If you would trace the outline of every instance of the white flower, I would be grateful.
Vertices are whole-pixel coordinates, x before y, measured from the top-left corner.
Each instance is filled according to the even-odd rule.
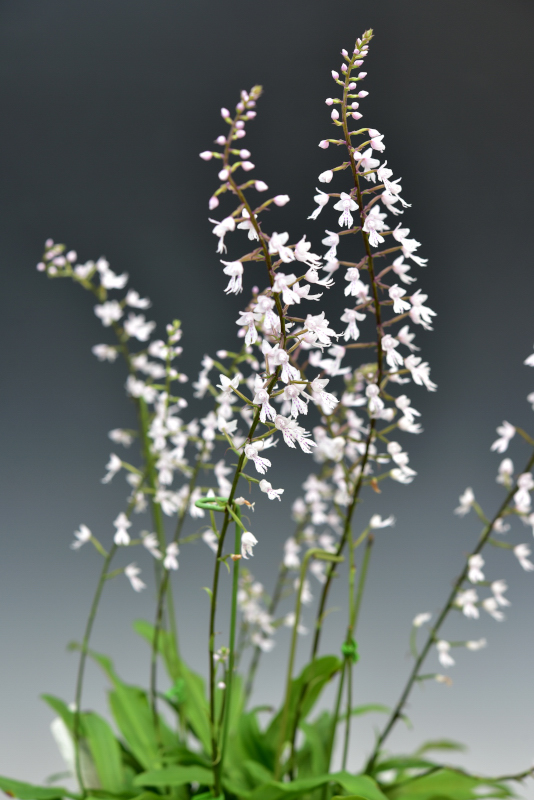
[[[295,626],[296,617],[295,612],[288,612],[283,619],[284,626],[291,628]],[[305,635],[308,633],[308,629],[304,627],[300,622],[297,628],[297,632],[301,635]]]
[[[163,565],[166,570],[178,570],[179,566],[177,557],[179,553],[179,547],[176,542],[172,542],[167,545],[166,549],[166,553]]]
[[[387,225],[384,222],[387,214],[381,212],[379,204],[375,204],[371,209],[365,220],[362,230],[368,233],[370,245],[377,248],[379,244],[384,242],[384,237],[381,236],[379,232],[387,229]]]
[[[260,474],[265,474],[267,470],[271,465],[270,460],[259,456],[260,442],[255,443],[250,443],[245,446],[244,450],[246,458],[253,461],[256,469]]]
[[[112,441],[116,443],[121,444],[125,447],[129,447],[134,441],[134,437],[129,431],[120,428],[109,431],[108,436]]]
[[[497,621],[502,621],[505,619],[505,615],[500,611],[498,609],[498,603],[495,597],[489,597],[482,601],[482,608],[488,613]]]
[[[295,247],[294,253],[296,260],[304,263],[311,268],[319,268],[321,265],[320,260],[321,262],[320,256],[310,252],[311,247],[311,243],[306,241],[306,236],[302,237]]]
[[[499,484],[509,487],[511,483],[514,471],[514,466],[512,460],[509,458],[505,458],[500,464],[498,470],[498,474],[496,480]]]
[[[534,366],[534,353],[533,353],[525,359],[524,364],[528,366]]]
[[[465,642],[465,646],[468,650],[473,651],[477,651],[487,646],[487,642],[485,638],[482,638],[478,640],[470,640]]]
[[[290,536],[284,544],[284,557],[283,561],[284,565],[287,569],[299,569],[300,565],[300,560],[297,554],[300,552],[301,548],[294,538]]]
[[[412,625],[417,628],[421,627],[423,625],[431,619],[432,615],[430,612],[424,612],[415,616],[412,622]]]
[[[148,341],[152,332],[156,326],[156,322],[146,320],[143,314],[135,315],[137,314],[130,313],[124,324],[124,330],[129,336],[143,342]]]
[[[273,489],[271,483],[264,479],[260,481],[259,486],[260,490],[268,495],[268,498],[272,500],[275,499],[281,500],[280,494],[284,493],[284,489],[280,489],[276,490]]]
[[[230,276],[230,280],[225,290],[226,294],[232,293],[236,294],[242,292],[242,277],[244,269],[243,264],[239,261],[228,262],[223,260],[220,262],[226,265],[223,270],[224,274]]]
[[[509,600],[504,596],[504,592],[508,591],[508,587],[505,581],[503,579],[492,582],[490,587],[494,595],[495,600],[499,606],[510,606],[511,604]]]
[[[394,301],[393,304],[393,310],[395,314],[401,314],[406,311],[410,310],[410,303],[401,298],[405,295],[405,291],[397,284],[393,284],[389,289],[388,292],[390,299]]]
[[[218,550],[218,540],[217,536],[213,530],[209,529],[202,534],[202,539],[210,548],[216,554]]]
[[[122,467],[122,460],[116,455],[112,453],[110,457],[109,461],[106,466],[107,473],[100,481],[105,484],[110,482],[115,475],[119,472]]]
[[[438,652],[438,657],[440,662],[442,666],[447,667],[453,666],[455,662],[449,652],[451,646],[449,642],[444,640],[440,640],[436,642],[436,648]]]
[[[353,218],[351,212],[358,209],[357,203],[353,200],[349,194],[342,192],[340,195],[340,200],[334,205],[334,209],[342,212],[338,220],[338,224],[342,227],[346,225],[349,229],[353,224]]]
[[[92,534],[89,528],[85,524],[80,524],[79,529],[73,533],[76,538],[75,541],[71,543],[71,548],[76,550],[78,549],[91,539]]]
[[[345,308],[344,313],[340,318],[341,321],[347,323],[347,327],[343,335],[343,337],[346,341],[350,339],[356,340],[360,337],[360,332],[357,325],[357,321],[363,321],[366,315],[355,310]]]
[[[499,434],[499,438],[493,442],[490,449],[499,453],[504,453],[507,449],[510,441],[516,433],[515,427],[506,421],[503,421],[502,425],[497,427],[497,433]]]
[[[526,544],[519,544],[512,549],[521,566],[525,571],[534,571],[534,564],[527,558],[531,553],[530,547]]]
[[[339,236],[337,233],[326,230],[327,236],[322,240],[322,244],[326,245],[329,249],[324,257],[326,261],[336,261],[337,251],[337,247],[339,244]]]
[[[226,252],[227,249],[224,243],[224,240],[226,233],[234,231],[236,226],[235,219],[232,217],[228,217],[221,221],[223,222],[218,222],[210,218],[209,221],[215,224],[215,226],[211,232],[219,238],[217,253],[221,253]]]
[[[96,306],[94,308],[95,315],[100,319],[105,327],[109,327],[114,322],[118,321],[123,316],[123,312],[119,303],[115,299]]]
[[[117,530],[114,536],[114,543],[119,546],[124,545],[128,545],[130,542],[130,538],[128,531],[132,524],[123,512],[121,512],[113,523]]]
[[[240,379],[241,377],[239,373],[231,379],[221,373],[219,376],[222,383],[217,384],[217,388],[221,388],[221,397],[230,398],[234,390],[239,386]]]
[[[145,309],[151,307],[151,301],[147,298],[141,298],[138,292],[132,289],[130,289],[127,294],[125,300],[126,305],[135,308]]]
[[[369,524],[370,529],[378,529],[395,525],[395,518],[392,514],[387,518],[383,520],[380,515],[376,514],[371,517]]]
[[[358,162],[358,166],[365,172],[375,170],[380,164],[380,160],[373,157],[373,150],[370,146],[367,150],[362,153],[356,154],[355,152],[355,158]],[[374,182],[376,181],[376,176],[374,172],[365,176],[368,181],[371,180]]]
[[[399,366],[403,366],[404,360],[400,353],[396,349],[399,345],[399,341],[388,333],[382,337],[381,344],[382,348],[386,356],[386,360],[389,366],[394,369]]]
[[[128,280],[128,274],[124,273],[121,275],[116,275],[112,270],[108,269],[100,274],[100,281],[102,286],[109,290],[116,289],[123,289]]]
[[[339,401],[332,393],[324,391],[330,380],[317,377],[310,382],[310,387],[312,391],[312,395],[315,402],[319,401],[322,405],[325,412],[328,414],[332,413]]]
[[[319,193],[312,199],[317,203],[317,207],[307,219],[316,219],[322,210],[329,201],[329,195],[316,188],[316,191]]]
[[[133,589],[137,592],[140,592],[142,589],[146,588],[146,584],[138,577],[141,571],[134,562],[126,567],[124,571],[126,576],[129,580]]]
[[[475,589],[468,589],[463,591],[458,592],[455,599],[455,604],[460,608],[466,617],[476,619],[479,617],[479,612],[476,604],[478,601],[478,596]]]
[[[154,558],[158,559],[162,559],[162,554],[158,547],[158,539],[156,533],[141,532],[142,541],[143,545],[151,554]]]
[[[531,473],[522,473],[517,480],[518,489],[514,495],[514,499],[518,512],[524,514],[529,512],[531,508],[531,500],[529,492],[534,488],[534,482]]]
[[[422,294],[420,289],[409,298],[412,305],[410,312],[410,317],[414,323],[422,325],[426,330],[432,330],[431,324],[433,316],[436,316],[436,312],[423,304],[428,299],[428,295]]]
[[[469,557],[468,562],[469,569],[468,574],[468,578],[471,583],[477,583],[485,580],[484,575],[482,571],[482,568],[485,562],[483,558],[480,554],[476,554]]]
[[[319,175],[318,178],[319,181],[325,183],[330,183],[333,177],[333,171],[331,170],[326,170]]]
[[[469,486],[459,498],[460,505],[453,512],[461,516],[465,516],[470,510],[472,506],[475,501],[475,497],[472,489]]]
[[[284,263],[289,263],[295,259],[295,254],[286,244],[290,235],[286,232],[280,234],[273,231],[269,243],[269,254],[278,254]]]
[[[384,401],[379,397],[380,389],[376,384],[370,384],[366,387],[365,394],[369,401],[368,404],[368,412],[371,417],[377,417],[384,408]]]
[[[114,362],[117,358],[119,354],[117,349],[115,347],[104,344],[98,344],[92,347],[92,352],[101,362],[105,361]]]
[[[296,420],[278,414],[275,419],[274,423],[276,428],[282,432],[285,443],[290,447],[295,448],[295,442],[298,442],[303,452],[308,453],[312,451],[309,449],[317,444],[308,438],[312,435],[303,428],[297,424]]]
[[[437,385],[431,381],[429,376],[430,368],[427,362],[422,362],[421,358],[412,354],[404,359],[404,366],[409,369],[413,380],[416,384],[425,386],[428,391],[434,391],[437,389]]]
[[[333,329],[329,328],[329,322],[325,317],[325,313],[324,311],[317,315],[308,314],[304,323],[305,328],[314,333],[321,344],[328,346],[332,345],[331,337],[337,338],[340,336]]]
[[[257,544],[257,540],[255,536],[249,531],[244,531],[241,537],[241,554],[243,558],[248,559],[249,556],[253,556],[253,547]]]

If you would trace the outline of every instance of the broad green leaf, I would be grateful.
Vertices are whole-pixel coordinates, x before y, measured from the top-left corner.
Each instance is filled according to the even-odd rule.
[[[489,779],[483,780],[445,768],[430,775],[418,777],[400,782],[398,786],[393,785],[387,788],[387,795],[390,800],[429,800],[433,798],[443,798],[449,800],[471,800],[484,797],[501,798],[514,797],[513,792],[503,784],[493,782]],[[481,793],[480,789],[487,787],[487,793]]]
[[[161,759],[151,711],[144,692],[134,687],[122,685],[109,693],[109,700],[112,713],[117,725],[134,756],[144,769],[150,769],[156,767],[161,763]]]
[[[209,786],[213,785],[214,781],[213,772],[203,767],[195,765],[187,766],[179,766],[177,765],[164,768],[160,770],[148,771],[136,776],[133,782],[134,786],[179,786],[193,782]]]
[[[21,800],[55,800],[66,797],[78,799],[80,796],[62,787],[43,787],[22,782],[3,777],[0,777],[0,789],[9,794]]]
[[[285,735],[289,739],[297,721],[304,720],[310,712],[318,699],[323,688],[342,667],[342,662],[335,656],[325,656],[314,660],[305,667],[297,678],[293,679],[291,684],[288,722]],[[282,708],[271,723],[266,732],[267,738],[277,747],[279,734],[283,710]]]
[[[330,776],[331,780],[335,781],[345,790],[354,795],[366,798],[366,800],[386,800],[386,795],[380,789],[374,780],[366,775],[353,775],[345,771],[341,771]]]
[[[103,789],[113,792],[120,792],[124,787],[124,773],[119,744],[109,724],[101,717],[94,713],[83,713],[83,720],[84,733]]]
[[[414,769],[426,769],[441,766],[434,762],[413,756],[400,756],[387,759],[375,765],[374,772],[377,773],[393,769],[397,770]]]
[[[59,698],[48,694],[44,694],[40,696],[56,713],[64,722],[68,730],[72,733],[74,725],[74,712],[68,708],[67,704]]]
[[[182,678],[185,684],[183,705],[186,718],[192,730],[203,746],[206,752],[211,752],[211,735],[209,717],[209,709],[206,697],[203,678],[190,670],[178,657],[172,645],[168,632],[162,630],[159,637],[159,651],[163,656],[170,676],[174,682]],[[151,645],[153,640],[153,626],[145,621],[139,620],[134,623],[135,630]]]
[[[312,723],[301,722],[299,726],[304,733],[306,738],[303,747],[298,751],[297,756],[298,771],[299,777],[312,777],[326,773],[328,769],[328,765],[326,762],[326,753],[332,730],[332,718],[330,712],[324,712]]]
[[[249,793],[247,800],[289,800],[292,798],[300,798],[304,795],[316,789],[323,787],[331,781],[331,777],[327,775],[323,775],[316,778],[304,779],[286,783],[282,782],[272,782],[258,788]]]

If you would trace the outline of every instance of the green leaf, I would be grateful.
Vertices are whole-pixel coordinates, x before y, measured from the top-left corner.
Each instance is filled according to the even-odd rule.
[[[297,752],[297,761],[299,778],[310,777],[326,773],[328,769],[328,765],[326,762],[326,754],[332,729],[332,716],[329,712],[324,712],[312,723],[301,722],[299,726],[305,735],[305,742],[302,748]]]
[[[9,794],[21,800],[55,800],[66,797],[78,799],[81,796],[61,787],[42,787],[18,781],[3,777],[0,777],[0,789]]]
[[[342,662],[335,656],[325,656],[314,660],[305,667],[297,678],[293,679],[291,685],[288,721],[286,731],[286,736],[289,741],[297,719],[304,720],[311,711],[319,697],[324,687],[342,667]],[[272,721],[266,732],[267,738],[277,746],[283,710],[281,710]]]
[[[449,800],[473,800],[484,797],[505,798],[514,796],[510,789],[502,783],[493,782],[490,778],[482,780],[460,772],[444,768],[430,775],[422,776],[400,782],[398,786],[393,785],[387,788],[387,795],[390,800],[431,800],[431,798],[437,798]],[[480,788],[487,787],[489,791],[485,794],[481,794]]]
[[[157,767],[161,762],[158,744],[154,728],[152,713],[145,694],[142,690],[130,686],[122,685],[109,693],[109,700],[112,713],[118,727],[137,761],[146,769]]]
[[[427,752],[433,750],[441,750],[465,752],[467,748],[464,744],[451,740],[443,739],[441,740],[430,740],[424,743],[415,751],[415,755],[422,755]]]
[[[67,704],[59,698],[48,694],[44,694],[40,696],[56,713],[64,722],[68,730],[72,733],[74,725],[74,712],[68,708]]]
[[[353,775],[345,771],[343,771],[331,775],[331,779],[336,781],[342,788],[356,796],[363,797],[367,800],[386,800],[386,795],[380,789],[374,780],[366,775]]]
[[[85,735],[96,769],[102,788],[112,792],[120,792],[124,787],[124,773],[119,744],[109,724],[101,717],[94,713],[83,713],[83,726]]]
[[[273,782],[259,787],[248,794],[248,800],[289,800],[292,798],[301,798],[302,795],[326,785],[331,781],[331,777],[327,775],[323,775],[315,778],[305,779],[289,782]]]
[[[434,762],[412,756],[400,756],[387,759],[375,765],[374,772],[377,773],[393,769],[397,770],[414,769],[425,769],[442,766]]]
[[[213,772],[212,771],[197,765],[185,766],[177,766],[168,767],[160,770],[145,772],[135,777],[133,784],[136,786],[179,786],[194,782],[204,785],[211,786],[214,782]]]
[[[374,712],[385,713],[390,713],[391,709],[387,706],[380,704],[365,704],[353,708],[351,712],[352,715],[361,715]]]
[[[184,711],[186,719],[192,730],[203,746],[206,752],[211,752],[211,734],[209,718],[209,709],[205,693],[204,682],[202,677],[192,671],[179,659],[172,646],[168,632],[160,631],[158,651],[162,654],[172,681],[182,678],[185,682],[184,699]],[[135,630],[152,645],[154,627],[145,621],[139,620],[134,623]]]

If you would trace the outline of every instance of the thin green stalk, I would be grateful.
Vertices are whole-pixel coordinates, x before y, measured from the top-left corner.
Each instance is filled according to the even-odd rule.
[[[365,550],[355,599],[353,601],[354,579],[352,583],[351,600],[351,616],[346,639],[347,645],[352,645],[354,640],[361,604],[367,576],[368,568],[372,547],[374,543],[374,537],[371,533],[367,541]],[[344,742],[343,750],[342,769],[345,770],[347,761],[350,736],[350,731],[352,716],[352,691],[353,669],[355,661],[353,657],[346,657],[348,670],[347,697],[347,713]],[[353,560],[354,554],[354,544],[350,547],[352,551],[351,556]]]
[[[403,709],[425,659],[432,645],[436,641],[437,634],[449,612],[452,608],[458,592],[467,577],[469,566],[469,558],[468,558],[460,575],[454,583],[453,587],[435,623],[431,629],[419,656],[416,661],[398,702],[393,711],[383,731],[377,739],[374,750],[369,759],[366,768],[366,773],[372,772],[382,746],[397,721],[402,715]],[[470,555],[470,557],[479,553],[490,538],[495,522],[504,514],[518,487],[516,482],[509,492],[493,518],[484,528],[477,545]],[[522,472],[530,472],[534,465],[534,452]]]
[[[80,753],[81,723],[81,704],[84,674],[90,637],[101,597],[109,566],[117,550],[117,545],[113,544],[105,559],[91,606],[81,646],[80,658],[78,667],[75,692],[75,706],[73,724],[73,736],[75,752],[75,765],[77,778],[84,798],[88,796],[81,772]]]
[[[233,576],[230,633],[228,664],[226,679],[225,702],[225,712],[223,726],[223,732],[220,759],[220,769],[222,773],[224,763],[224,757],[227,743],[231,710],[232,691],[234,679],[235,649],[236,626],[237,614],[237,598],[239,586],[239,567],[241,556],[240,550],[241,536],[241,528],[236,519],[235,528],[234,557],[233,560]],[[236,506],[236,516],[240,518],[239,506]]]

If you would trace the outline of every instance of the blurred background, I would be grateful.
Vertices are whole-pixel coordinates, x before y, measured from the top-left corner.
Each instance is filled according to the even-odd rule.
[[[416,332],[440,391],[410,390],[414,406],[423,413],[424,435],[403,438],[418,476],[412,486],[387,485],[381,496],[368,497],[359,517],[362,528],[371,513],[396,514],[397,526],[378,533],[361,620],[355,702],[394,703],[409,671],[408,638],[412,618],[417,612],[438,610],[480,529],[475,519],[453,516],[458,496],[469,484],[489,516],[499,506],[502,490],[494,481],[500,458],[488,449],[503,418],[532,431],[532,412],[524,398],[533,388],[533,373],[522,364],[533,342],[531,233],[533,170],[531,85],[534,6],[530,0],[280,0],[252,3],[239,0],[4,0],[0,3],[1,137],[1,387],[0,714],[0,774],[36,782],[64,768],[48,729],[53,714],[38,697],[43,692],[73,698],[76,658],[64,649],[69,640],[80,638],[99,568],[99,556],[88,547],[77,553],[69,549],[73,531],[83,521],[107,544],[126,491],[122,475],[105,487],[100,482],[111,449],[107,430],[133,423],[121,366],[97,363],[90,346],[108,339],[83,292],[67,282],[50,281],[34,270],[47,236],[76,249],[82,262],[105,254],[116,272],[128,271],[133,288],[151,297],[160,335],[166,322],[178,316],[184,328],[182,369],[194,380],[204,353],[235,345],[235,320],[245,297],[224,297],[225,282],[208,219],[207,201],[217,184],[216,167],[197,158],[225,128],[218,109],[235,106],[240,90],[260,82],[266,89],[244,143],[272,193],[289,193],[292,203],[272,212],[268,228],[289,231],[292,242],[305,232],[320,254],[324,227],[336,228],[332,210],[309,223],[318,173],[337,164],[336,152],[318,150],[317,142],[333,133],[324,99],[335,91],[329,71],[340,67],[339,52],[370,26],[376,31],[368,60],[363,122],[385,133],[388,161],[412,206],[402,218],[430,261],[427,270],[411,269],[438,315],[434,333]],[[411,751],[426,738],[450,737],[468,743],[470,753],[450,759],[481,772],[502,774],[526,769],[534,759],[534,696],[532,690],[534,580],[506,550],[487,554],[486,575],[509,582],[507,621],[452,619],[442,633],[452,639],[488,637],[488,648],[476,654],[458,649],[452,688],[430,682],[413,692],[408,711],[414,730],[397,727],[390,746]],[[150,588],[137,596],[122,576],[107,587],[92,644],[111,656],[125,680],[148,684],[148,650],[131,629],[132,620],[154,615],[150,556],[135,553]],[[182,550],[175,587],[183,653],[196,669],[206,671],[207,597],[200,587],[210,580],[212,554],[201,541]],[[299,488],[295,457],[304,480],[313,463],[279,447],[272,483],[287,490],[280,505],[259,501],[252,528],[260,542],[251,566],[268,588],[290,529],[285,516]],[[277,647],[263,659],[257,703],[279,697],[289,632],[282,630]],[[346,622],[343,587],[336,586],[323,652],[338,652]],[[358,769],[371,747],[378,716],[354,723],[351,768]],[[104,713],[106,682],[98,671],[89,667],[84,706]],[[530,530],[518,523],[508,535],[513,543],[532,542]],[[514,440],[510,453],[518,468],[528,460],[527,447]],[[243,250],[236,238],[229,253],[236,258]],[[306,656],[310,643],[302,639],[300,655]],[[521,794],[534,798],[532,783]],[[428,671],[439,669],[433,654]]]

